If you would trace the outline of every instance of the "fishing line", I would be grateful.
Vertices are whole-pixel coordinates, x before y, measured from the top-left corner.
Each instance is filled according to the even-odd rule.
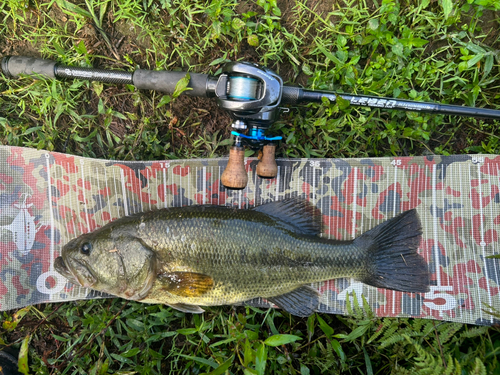
[[[232,76],[229,81],[229,88],[228,97],[232,99],[254,100],[257,99],[257,95],[259,80],[247,77],[239,76]]]

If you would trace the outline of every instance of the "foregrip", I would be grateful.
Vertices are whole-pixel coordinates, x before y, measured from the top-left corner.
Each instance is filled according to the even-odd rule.
[[[285,104],[297,104],[300,102],[303,95],[303,91],[300,87],[283,86],[282,97],[282,103]]]
[[[173,93],[178,81],[186,76],[187,72],[155,71],[137,69],[133,74],[133,85],[139,89],[154,90],[169,93]],[[189,73],[190,77],[190,81],[188,87],[193,89],[183,92],[184,95],[206,97],[210,89],[211,80],[209,76],[205,74],[193,73]]]

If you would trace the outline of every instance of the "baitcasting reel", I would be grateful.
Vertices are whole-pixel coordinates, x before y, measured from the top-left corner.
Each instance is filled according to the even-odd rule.
[[[262,156],[257,167],[257,174],[264,178],[275,178],[277,173],[277,166],[275,160],[275,145],[271,142],[281,140],[280,136],[272,137],[266,136],[265,132],[279,117],[279,106],[282,97],[283,85],[282,79],[271,70],[253,63],[241,62],[232,62],[224,65],[215,90],[219,107],[226,109],[230,113],[234,120],[232,124],[233,129],[232,133],[235,137],[235,144],[230,150],[228,164],[220,179],[224,186],[236,189],[243,189],[247,184],[248,179],[244,164],[244,146],[256,149],[263,149]],[[247,129],[247,134],[242,133]]]
[[[182,93],[185,95],[203,97],[217,97],[218,105],[232,115],[235,140],[235,144],[230,151],[228,164],[221,178],[222,184],[228,188],[241,189],[245,187],[248,179],[244,164],[244,146],[263,150],[257,169],[257,174],[264,178],[274,178],[277,174],[277,166],[275,160],[275,144],[281,137],[266,136],[265,132],[279,116],[279,105],[284,104],[298,104],[304,102],[322,102],[323,97],[335,102],[338,96],[350,103],[350,105],[398,110],[437,113],[448,115],[488,118],[500,120],[500,110],[386,98],[362,95],[340,94],[324,91],[316,91],[283,85],[282,79],[271,70],[253,63],[241,62],[231,62],[223,66],[221,74],[217,76],[194,73],[190,73],[189,90]],[[42,75],[49,78],[69,78],[110,83],[131,84],[139,89],[154,90],[173,94],[177,82],[186,76],[185,72],[153,71],[139,69],[133,72],[74,67],[61,65],[53,61],[22,56],[9,56],[2,59],[1,66],[3,73],[8,76],[31,75]]]

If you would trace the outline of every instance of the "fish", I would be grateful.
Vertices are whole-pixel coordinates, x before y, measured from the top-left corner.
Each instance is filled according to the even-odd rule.
[[[127,299],[153,304],[164,304],[187,313],[203,313],[203,306],[235,305],[262,298],[296,316],[305,317],[315,312],[320,305],[320,295],[310,284],[338,278],[353,278],[374,287],[414,293],[424,293],[429,290],[430,276],[427,263],[418,252],[422,234],[422,226],[416,209],[408,210],[376,226],[350,241],[331,240],[320,236],[323,230],[323,217],[320,211],[305,199],[293,198],[264,204],[250,209],[239,209],[224,206],[204,205],[160,209],[123,217],[107,224],[96,230],[73,239],[63,246],[60,257],[55,259],[55,269],[72,283]]]

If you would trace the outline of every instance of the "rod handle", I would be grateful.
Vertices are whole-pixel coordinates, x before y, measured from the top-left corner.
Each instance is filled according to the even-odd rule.
[[[38,74],[52,79],[56,78],[55,72],[56,62],[51,60],[30,57],[22,56],[5,56],[1,62],[1,67],[4,74],[9,77],[14,77],[22,75],[20,74],[31,75]]]
[[[41,75],[51,79],[62,78],[79,79],[117,84],[131,84],[139,89],[152,90],[173,94],[178,81],[186,76],[187,72],[159,71],[155,71],[139,69],[133,72],[117,70],[110,70],[81,67],[68,66],[62,65],[50,60],[21,56],[6,56],[1,61],[1,67],[4,74],[10,77],[15,77],[22,74],[29,75]],[[190,73],[190,80],[188,86],[192,90],[187,90],[182,93],[185,95],[203,97],[210,97],[215,95],[215,88],[217,84],[217,78],[204,74],[194,73]]]

